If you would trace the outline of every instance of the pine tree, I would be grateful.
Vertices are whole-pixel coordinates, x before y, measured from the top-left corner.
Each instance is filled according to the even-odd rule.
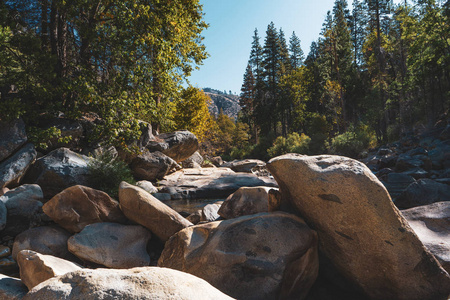
[[[293,32],[291,37],[290,38],[289,48],[291,64],[294,70],[298,68],[303,65],[304,55],[303,51],[301,47],[301,43],[300,39],[296,36],[295,32]]]
[[[263,67],[262,64],[263,50],[260,44],[260,38],[258,34],[258,30],[256,29],[255,29],[253,37],[252,46],[250,56],[249,63],[253,69],[252,71],[256,78],[261,78],[262,76],[262,71]]]
[[[257,139],[257,136],[258,131],[255,122],[254,108],[255,102],[256,90],[256,83],[253,75],[252,68],[248,63],[244,76],[239,102],[242,109],[241,111],[243,116],[242,121],[248,124],[256,143]]]
[[[263,61],[262,59],[263,70],[262,77],[264,81],[264,94],[262,100],[257,107],[257,115],[262,132],[268,132],[272,129],[276,134],[276,125],[278,120],[277,111],[278,89],[280,58],[280,45],[278,33],[273,22],[272,22],[267,26],[265,41],[263,49]]]
[[[353,7],[350,21],[349,25],[351,32],[354,56],[354,64],[361,67],[363,60],[363,55],[362,50],[365,38],[368,19],[366,12],[367,8],[365,7],[365,3],[358,0],[353,0]]]

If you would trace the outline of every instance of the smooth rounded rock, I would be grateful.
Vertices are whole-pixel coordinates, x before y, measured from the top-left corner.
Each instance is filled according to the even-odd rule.
[[[28,288],[23,284],[21,280],[16,278],[7,276],[2,274],[0,274],[0,299],[5,300],[20,300],[27,294],[28,290]]]
[[[0,162],[1,162],[13,154],[15,150],[19,149],[23,145],[27,142],[27,137],[25,129],[25,124],[22,119],[16,119],[16,120],[5,122],[7,121],[0,121]]]
[[[134,158],[131,163],[131,169],[135,177],[140,180],[147,180],[152,181],[162,179],[166,175],[173,169],[178,170],[182,168],[173,159],[162,153],[158,151],[154,152],[150,152],[146,149],[143,153]]]
[[[250,215],[265,212],[269,212],[277,210],[280,204],[281,196],[279,196],[278,189],[267,187],[242,187],[227,198],[221,206],[218,212],[219,215],[226,219],[230,219],[246,215]]]
[[[87,225],[100,222],[110,222],[125,223],[127,220],[120,209],[117,201],[112,199],[107,193],[84,186],[78,185],[68,188],[53,197],[51,200],[44,204],[43,209],[44,213],[61,226],[70,232],[74,233],[79,232]]]
[[[450,186],[446,184],[440,183],[430,179],[421,179],[409,185],[405,191],[394,201],[398,208],[404,209],[411,208],[424,205],[428,205],[437,202],[450,201]]]
[[[123,225],[115,223],[96,223],[87,226],[79,233],[68,239],[68,250],[81,259],[103,265],[112,268],[129,268],[147,266],[150,264],[150,258],[146,250],[147,244],[151,237],[150,231],[138,225]]]
[[[88,185],[88,163],[93,159],[86,156],[74,152],[66,148],[59,148],[38,159],[29,170],[25,179],[28,182],[39,184],[43,190],[44,196],[47,200],[51,198],[68,187],[79,184],[80,185]]]
[[[42,226],[27,230],[16,236],[13,246],[12,256],[16,261],[18,252],[25,250],[31,250],[42,254],[56,256],[67,260],[71,260],[75,257],[68,251],[67,242],[71,235],[69,232],[57,226]]]
[[[193,225],[178,213],[142,189],[122,181],[119,188],[119,198],[120,206],[125,215],[131,220],[142,225],[148,229],[163,241],[167,241],[172,235],[182,229]]]
[[[271,159],[267,165],[280,187],[282,201],[293,206],[317,232],[319,236],[319,249],[331,262],[342,275],[363,291],[369,297],[375,299],[443,299],[450,294],[450,277],[420,241],[392,202],[386,189],[365,165],[355,160],[343,157],[330,155],[312,156],[290,154]]]
[[[171,268],[186,272],[204,279],[223,292],[238,299],[304,299],[317,276],[318,270],[317,243],[317,234],[307,226],[303,220],[293,215],[281,212],[274,212],[242,217],[230,220],[213,222],[194,226],[185,229],[176,234],[168,241],[158,262],[158,266]]]
[[[82,267],[72,262],[49,255],[45,255],[29,250],[22,250],[17,254],[17,259],[20,269],[20,277],[23,283],[30,289],[42,282],[46,281],[47,279],[74,271],[82,269]]]
[[[233,299],[218,290],[205,281],[189,274],[165,268],[149,267],[144,267],[124,270],[110,269],[81,270],[51,279],[37,286],[26,295],[22,300],[77,300],[81,299],[86,300],[96,300],[100,299],[105,300],[128,299],[153,300],[161,299],[186,300],[231,300]]]
[[[42,205],[43,196],[41,188],[35,184],[25,184],[9,191],[2,196],[0,196],[0,201],[4,203],[7,210],[7,221],[6,226],[0,234],[2,236],[9,236],[14,237],[24,231],[33,227],[35,227],[41,224],[43,212],[42,211]]]
[[[439,202],[428,205],[402,210],[401,212],[422,242],[438,260],[446,271],[450,274],[450,201]]]
[[[21,181],[25,175],[29,168],[36,159],[37,153],[33,144],[28,143],[10,157],[0,163],[0,188],[13,186],[17,186]]]

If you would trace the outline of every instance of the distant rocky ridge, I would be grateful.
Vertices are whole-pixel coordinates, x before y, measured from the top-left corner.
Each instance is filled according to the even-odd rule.
[[[221,109],[223,110],[223,113],[234,119],[236,118],[241,108],[239,104],[239,96],[231,94],[227,94],[217,90],[209,88],[203,88],[204,92],[212,99],[213,103],[209,106],[210,113],[213,113],[217,117]]]

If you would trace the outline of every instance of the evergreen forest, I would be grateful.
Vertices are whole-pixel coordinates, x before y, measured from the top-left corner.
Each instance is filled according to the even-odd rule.
[[[61,137],[57,128],[43,126],[47,119],[58,117],[73,119],[90,118],[98,121],[92,136],[106,144],[129,149],[129,141],[139,137],[141,120],[150,123],[157,133],[187,128],[200,139],[203,153],[211,156],[220,155],[227,159],[249,157],[265,159],[288,152],[310,154],[333,153],[356,157],[369,148],[393,141],[410,132],[431,126],[448,115],[450,104],[450,1],[428,0],[405,1],[396,6],[389,0],[355,0],[350,8],[346,0],[337,0],[326,16],[320,36],[311,46],[307,55],[300,45],[301,38],[294,33],[286,33],[271,22],[263,35],[255,29],[240,95],[241,112],[236,120],[222,113],[216,117],[207,112],[211,101],[204,91],[189,84],[189,75],[209,56],[202,42],[202,31],[207,28],[199,0],[184,1],[108,0],[0,0],[0,120],[5,121],[20,117],[24,118],[31,140],[45,148],[43,141]]]

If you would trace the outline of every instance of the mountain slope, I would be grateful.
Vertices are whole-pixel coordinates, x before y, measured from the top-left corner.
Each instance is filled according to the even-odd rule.
[[[210,112],[217,117],[221,109],[224,111],[222,112],[232,118],[236,119],[238,114],[241,109],[239,102],[239,96],[231,94],[226,94],[220,91],[209,88],[203,88],[204,92],[212,99],[212,103],[209,108]]]

